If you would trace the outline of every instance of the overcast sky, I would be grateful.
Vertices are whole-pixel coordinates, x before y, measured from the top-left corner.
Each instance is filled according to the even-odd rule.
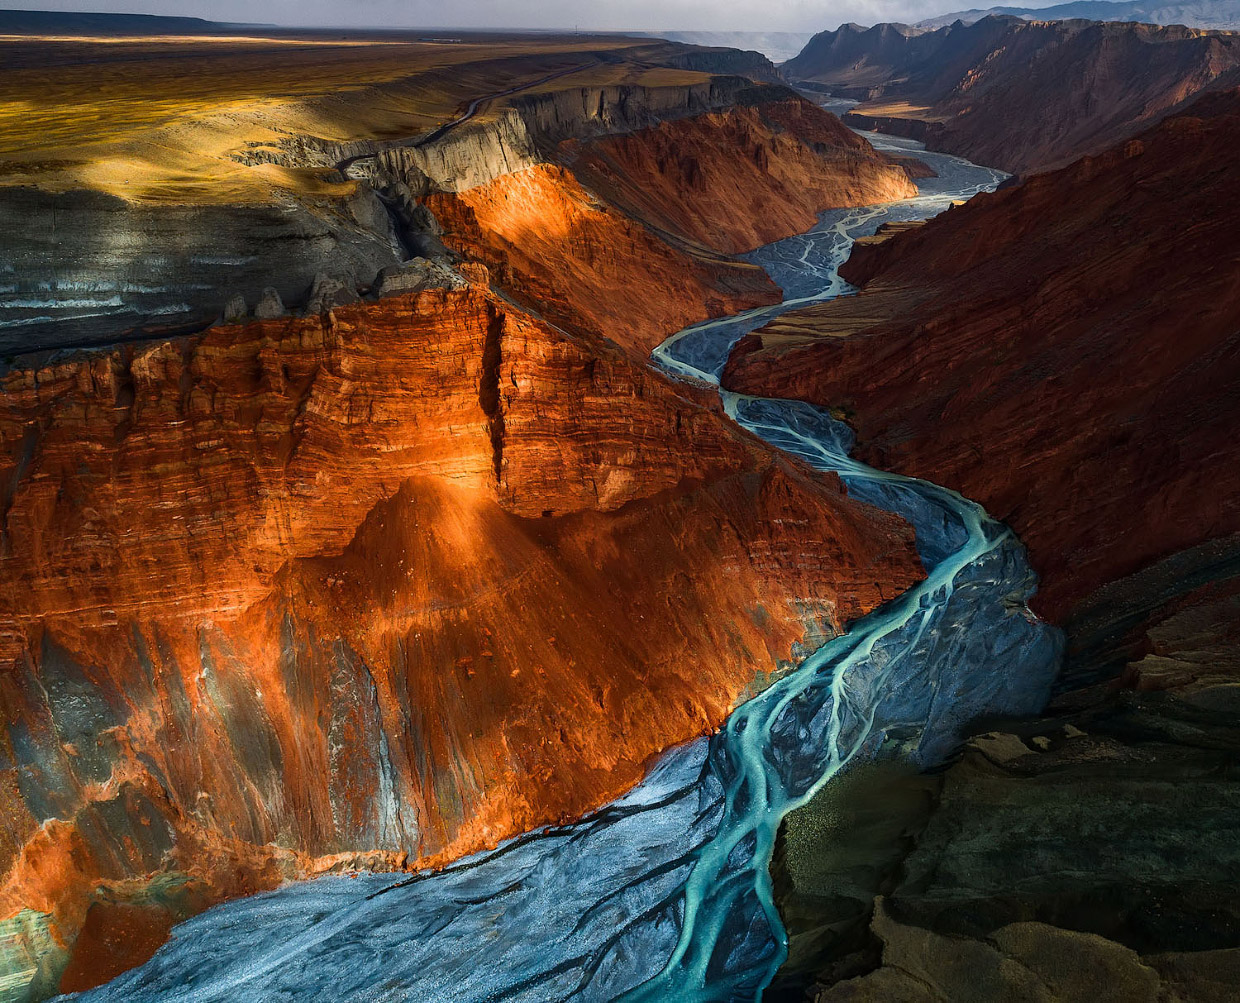
[[[818,31],[850,21],[867,24],[889,21],[913,22],[932,15],[978,6],[989,6],[1002,0],[789,0],[100,0],[0,0],[0,9],[28,9],[129,12],[195,16],[216,20],[305,25],[500,27],[600,29],[802,31]],[[1023,6],[1044,6],[1058,0],[1024,0]]]

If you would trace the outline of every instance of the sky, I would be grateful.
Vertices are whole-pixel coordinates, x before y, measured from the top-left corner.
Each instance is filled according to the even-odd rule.
[[[86,11],[116,11],[201,17],[215,20],[299,25],[425,27],[579,28],[583,30],[670,30],[821,31],[851,21],[867,25],[887,21],[913,22],[934,15],[975,6],[989,6],[1002,0],[795,0],[0,0],[0,9],[32,9]],[[1057,0],[1006,0],[1024,6],[1044,6]]]

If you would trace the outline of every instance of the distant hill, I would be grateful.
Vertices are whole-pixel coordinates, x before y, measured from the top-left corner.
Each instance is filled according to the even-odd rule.
[[[1240,29],[1240,0],[1128,0],[1110,2],[1106,0],[1077,0],[1073,2],[1043,8],[1002,6],[985,9],[973,9],[946,14],[918,22],[917,27],[934,29],[961,21],[969,25],[990,14],[1002,14],[1037,20],[1084,19],[1102,21],[1132,21],[1164,25],[1175,24],[1219,30]]]
[[[115,34],[166,35],[210,34],[236,30],[240,25],[217,22],[191,17],[114,13],[90,13],[18,10],[0,10],[0,34]],[[256,25],[244,25],[248,28],[271,27]]]
[[[693,45],[727,47],[758,51],[774,62],[779,63],[795,57],[813,36],[811,32],[690,31],[641,31],[627,34],[650,36]]]
[[[1110,147],[1179,109],[1203,91],[1240,86],[1240,34],[1138,23],[1071,20],[1035,21],[994,14],[969,25],[957,23],[933,30],[890,24],[864,28],[850,24],[817,35],[796,58],[780,67],[789,81],[808,82],[821,92],[861,101],[844,119],[854,126],[899,134],[926,142],[929,147],[1019,174],[1047,170]]]

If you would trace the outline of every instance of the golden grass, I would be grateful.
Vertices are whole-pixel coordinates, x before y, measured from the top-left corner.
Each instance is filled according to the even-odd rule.
[[[274,147],[289,136],[312,136],[332,141],[413,136],[453,117],[476,96],[537,82],[552,73],[580,66],[582,80],[597,71],[609,76],[616,64],[602,64],[594,54],[602,48],[621,50],[641,43],[630,40],[523,39],[447,45],[412,41],[302,39],[298,38],[151,38],[62,39],[44,38],[0,39],[0,184],[33,184],[50,191],[87,187],[114,193],[132,201],[267,201],[274,189],[287,188],[306,194],[340,195],[352,188],[327,181],[321,172],[244,166],[233,156],[252,146]],[[579,79],[575,72],[545,86]]]
[[[906,101],[877,101],[868,103],[862,103],[849,110],[857,113],[877,117],[904,118],[915,119],[927,121],[945,121],[949,116],[932,114],[932,107],[927,105],[913,105]]]
[[[579,86],[639,85],[651,87],[693,84],[711,79],[709,73],[665,67],[651,67],[625,63],[607,63],[585,68],[580,72],[532,87],[526,93],[550,92],[562,88],[568,83]]]

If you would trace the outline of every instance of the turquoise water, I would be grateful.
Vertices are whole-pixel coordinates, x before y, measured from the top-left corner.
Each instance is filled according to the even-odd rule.
[[[433,874],[325,879],[222,905],[184,924],[150,963],[82,997],[94,1001],[474,1001],[641,1000],[701,1003],[758,999],[786,954],[784,933],[772,896],[768,866],[780,820],[856,760],[891,756],[929,767],[950,754],[964,725],[984,715],[1035,713],[1044,704],[1061,654],[1061,638],[1026,607],[1036,583],[1018,539],[975,504],[944,488],[869,468],[849,457],[851,433],[822,410],[803,404],[723,394],[724,409],[742,425],[820,469],[838,471],[852,495],[902,515],[914,525],[928,579],[824,645],[796,669],[734,711],[718,734],[670,751],[633,792],[572,826],[540,830]],[[887,220],[925,217],[1002,180],[1003,174],[943,155],[920,154],[940,171],[912,202],[825,214],[813,230],[752,254],[786,290],[784,304],[688,329],[659,347],[654,359],[673,375],[714,382],[733,341],[786,309],[849,292],[836,271],[854,238]],[[876,138],[877,144],[909,149],[912,145]]]

